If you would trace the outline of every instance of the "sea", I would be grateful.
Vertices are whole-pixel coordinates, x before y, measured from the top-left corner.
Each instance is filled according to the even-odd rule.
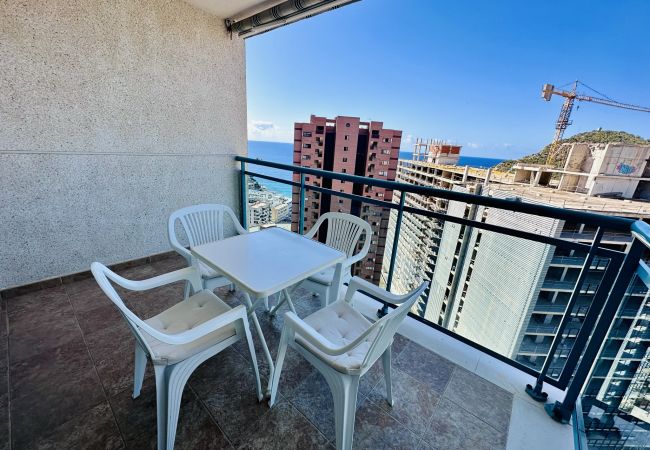
[[[289,164],[293,164],[293,144],[289,143],[281,143],[258,141],[248,141],[248,157],[255,158],[278,163]],[[467,165],[477,168],[487,168],[492,167],[503,161],[503,159],[488,158],[468,156],[461,156],[458,164],[462,166]],[[288,185],[273,181],[257,178],[257,181],[268,189],[278,193],[286,197],[291,197],[292,188]],[[281,179],[291,180],[291,173],[283,170],[258,166],[254,167],[250,166],[248,170]],[[411,152],[407,151],[400,151],[400,159],[411,159]]]

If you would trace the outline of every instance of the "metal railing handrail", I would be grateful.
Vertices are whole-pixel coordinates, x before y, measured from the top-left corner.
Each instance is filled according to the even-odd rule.
[[[626,218],[611,216],[588,212],[571,210],[521,201],[482,196],[437,188],[422,186],[417,186],[398,182],[347,174],[338,173],[325,170],[272,162],[248,157],[236,156],[235,161],[248,163],[271,168],[282,169],[301,174],[306,174],[344,181],[387,188],[409,193],[432,196],[463,202],[498,208],[512,211],[548,217],[624,231],[629,231],[634,220]]]
[[[624,295],[626,283],[630,281],[633,265],[641,260],[640,243],[650,246],[650,226],[631,219],[604,215],[590,212],[576,211],[510,199],[504,199],[378,179],[265,161],[236,155],[235,159],[241,163],[242,215],[245,219],[247,203],[245,175],[256,176],[293,186],[299,190],[299,201],[300,233],[304,231],[304,206],[305,192],[309,190],[358,202],[397,210],[397,220],[392,247],[391,265],[386,284],[390,291],[402,214],[406,212],[472,227],[543,243],[588,252],[565,311],[561,318],[555,338],[548,346],[549,350],[541,371],[536,370],[412,313],[411,317],[433,328],[537,378],[535,388],[528,386],[527,392],[538,400],[545,400],[546,396],[541,390],[542,382],[568,390],[563,403],[547,404],[547,410],[552,417],[564,421],[568,412],[573,411],[579,391],[584,384],[590,366],[600,345],[605,339],[604,333]],[[596,226],[595,239],[590,243],[581,243],[496,225],[477,220],[468,219],[430,210],[405,206],[405,193],[432,196],[472,204]],[[591,266],[598,255],[610,258],[599,285],[594,287],[594,297],[571,348],[567,349],[561,342],[574,306],[578,302]],[[326,179],[350,182],[358,185],[377,186],[400,192],[399,205],[389,201],[336,191],[319,185],[307,184],[306,175],[312,175]],[[627,251],[619,251],[600,246],[605,229],[633,232],[635,238]],[[299,175],[300,183],[253,172],[246,171],[246,163],[283,170]],[[559,378],[551,378],[548,374],[557,351],[569,354]],[[385,303],[381,312],[387,311],[390,305]]]

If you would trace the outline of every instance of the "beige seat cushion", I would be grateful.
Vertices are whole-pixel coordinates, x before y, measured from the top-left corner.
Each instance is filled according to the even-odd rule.
[[[205,289],[198,293],[145,321],[149,325],[163,333],[174,335],[192,329],[205,322],[232,309],[213,293]],[[152,360],[171,365],[186,359],[236,334],[235,325],[231,324],[206,335],[190,343],[181,345],[175,345],[164,343],[145,333],[143,334],[154,354],[151,355]]]
[[[334,346],[340,347],[349,343],[355,339],[373,324],[345,301],[337,301],[305,318],[304,321],[311,326]],[[348,352],[337,356],[328,355],[318,350],[296,334],[296,341],[341,373],[360,374],[361,365],[369,349],[374,333],[371,333],[367,340]]]

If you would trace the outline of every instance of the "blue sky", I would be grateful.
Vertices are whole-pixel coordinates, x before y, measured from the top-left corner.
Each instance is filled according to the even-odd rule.
[[[409,140],[416,137],[444,139],[463,145],[465,155],[507,158],[534,152],[551,141],[562,98],[546,102],[539,96],[544,82],[562,85],[578,79],[618,101],[650,106],[650,0],[516,1],[365,0],[246,40],[249,139],[291,142],[294,121],[308,121],[311,113],[324,116],[348,115],[383,121],[386,127],[404,130],[403,149],[410,149]],[[573,115],[565,136],[598,128],[622,130],[650,138],[650,115],[583,102]]]

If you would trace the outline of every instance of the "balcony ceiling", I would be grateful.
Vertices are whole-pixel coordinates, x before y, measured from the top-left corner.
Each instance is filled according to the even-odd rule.
[[[221,18],[239,18],[254,14],[260,11],[274,6],[284,1],[282,0],[239,0],[235,1],[231,0],[185,0],[186,2]]]

